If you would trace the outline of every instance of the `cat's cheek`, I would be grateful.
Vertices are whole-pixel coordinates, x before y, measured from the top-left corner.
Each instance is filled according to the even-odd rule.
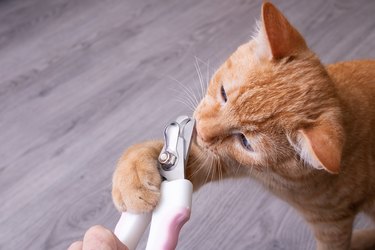
[[[237,142],[233,144],[233,149],[231,153],[232,154],[234,159],[238,162],[248,166],[257,165],[261,164],[262,160],[262,158],[259,152],[254,151],[254,152],[245,149]]]

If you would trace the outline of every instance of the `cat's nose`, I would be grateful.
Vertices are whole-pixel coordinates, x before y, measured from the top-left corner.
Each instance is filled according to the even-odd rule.
[[[207,135],[203,132],[202,128],[197,120],[196,124],[196,128],[197,136],[204,141],[206,141],[207,137]]]
[[[209,143],[212,139],[211,133],[208,131],[210,130],[204,127],[200,125],[202,124],[197,123],[196,126],[197,135],[204,141],[204,142]]]

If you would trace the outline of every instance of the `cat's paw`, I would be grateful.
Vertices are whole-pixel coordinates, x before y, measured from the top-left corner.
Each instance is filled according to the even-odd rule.
[[[158,203],[160,196],[160,190],[161,178],[157,166],[158,149],[154,147],[137,145],[128,149],[126,153],[120,159],[116,170],[113,177],[112,198],[117,209],[121,211],[127,211],[135,213],[148,212],[154,209]]]

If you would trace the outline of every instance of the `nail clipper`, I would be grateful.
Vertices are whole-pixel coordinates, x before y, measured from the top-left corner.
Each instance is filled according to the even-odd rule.
[[[185,116],[180,116],[175,121],[170,123],[164,130],[164,145],[158,157],[159,167],[159,171],[163,179],[160,190],[161,194],[159,203],[153,211],[149,213],[136,214],[127,212],[122,213],[121,217],[115,229],[115,234],[130,250],[134,250],[147,227],[151,223],[146,250],[172,250],[176,248],[180,230],[185,223],[189,220],[191,211],[193,186],[191,182],[186,179],[185,173],[191,142],[195,127],[195,119]]]

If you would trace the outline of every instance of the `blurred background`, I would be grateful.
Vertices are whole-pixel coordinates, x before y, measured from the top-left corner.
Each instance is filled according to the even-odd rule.
[[[260,15],[261,1],[226,0],[152,0],[148,1],[128,0],[0,0],[0,249],[65,249],[74,241],[80,239],[90,226],[100,224],[113,229],[120,215],[111,202],[111,177],[118,159],[125,148],[134,143],[151,139],[161,138],[163,129],[167,122],[181,114],[191,114],[191,107],[187,98],[187,87],[199,100],[201,92],[196,69],[201,69],[204,82],[236,47],[250,39],[256,22]],[[194,194],[192,218],[182,229],[178,249],[314,249],[315,244],[309,228],[292,208],[266,191],[253,180],[228,180],[220,183],[210,184]],[[375,0],[275,0],[274,2],[305,37],[310,47],[327,63],[358,58],[375,58]],[[369,219],[360,216],[356,223],[357,227],[370,225]],[[143,249],[145,245],[143,240],[139,249]]]

